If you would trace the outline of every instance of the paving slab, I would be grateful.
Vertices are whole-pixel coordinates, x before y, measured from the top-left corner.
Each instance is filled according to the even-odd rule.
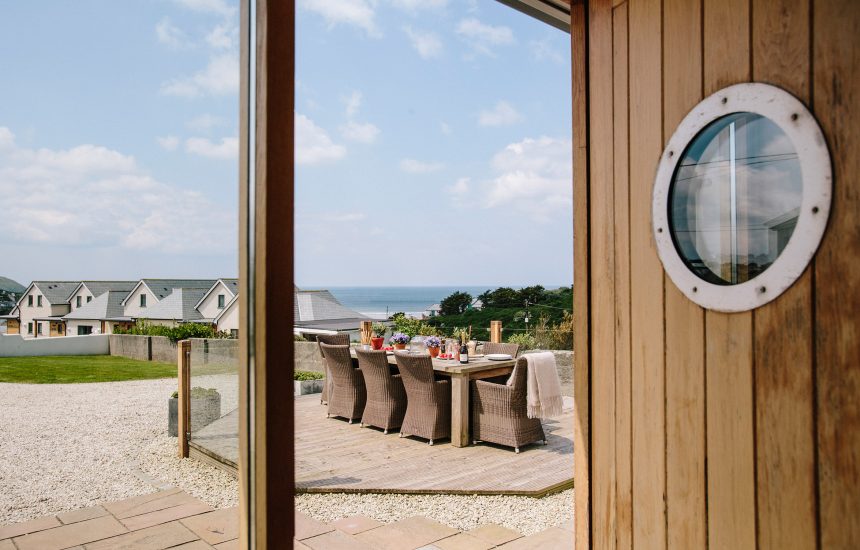
[[[336,530],[304,540],[300,542],[312,550],[374,550],[374,547],[355,539],[356,538],[341,531]]]
[[[120,520],[126,527],[129,531],[133,531],[205,513],[214,510],[203,502],[192,502],[144,514],[134,516]]]
[[[181,520],[184,525],[195,533],[204,541],[211,545],[222,543],[237,539],[239,535],[239,513],[237,507],[213,511]]]
[[[326,533],[334,530],[334,528],[316,520],[304,513],[296,511],[295,516],[295,539],[299,541]]]
[[[173,547],[169,550],[211,550],[214,548],[202,541],[198,540],[193,542],[188,543]]]
[[[493,545],[500,545],[522,537],[522,534],[514,530],[495,524],[488,524],[466,531],[467,534],[480,539]]]
[[[16,550],[15,547],[11,541],[11,539],[8,539],[0,541],[0,550]]]
[[[113,517],[107,516],[61,526],[12,539],[19,550],[59,550],[104,539],[126,533],[127,529]]]
[[[457,530],[425,517],[415,516],[392,523],[354,535],[357,539],[381,550],[412,550],[435,542],[439,540],[460,533]]]
[[[84,508],[63,513],[57,515],[57,518],[64,524],[71,524],[108,515],[107,510],[101,506],[94,506],[92,507]]]
[[[495,545],[465,533],[462,533],[440,540],[433,543],[441,550],[488,550],[496,546]]]
[[[174,522],[143,529],[105,540],[85,545],[86,550],[115,550],[119,549],[140,550],[162,550],[197,540],[198,538],[195,534],[178,522]]]
[[[573,550],[574,546],[574,536],[572,532],[557,527],[553,527],[538,533],[518,539],[498,547],[506,550]]]
[[[10,539],[15,537],[56,527],[61,525],[60,521],[55,516],[47,516],[23,522],[16,523],[5,526],[0,526],[0,540],[5,539]]]
[[[330,523],[330,525],[343,532],[352,535],[382,526],[384,524],[374,519],[363,516],[350,516]]]
[[[239,550],[239,543],[237,538],[236,540],[228,541],[223,543],[217,544],[213,547],[217,550]]]
[[[172,507],[193,502],[200,502],[199,500],[177,489],[172,489],[165,491],[161,491],[142,496],[106,504],[102,506],[118,519],[123,519]]]

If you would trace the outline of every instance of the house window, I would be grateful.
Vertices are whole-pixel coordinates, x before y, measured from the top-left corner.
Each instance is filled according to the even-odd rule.
[[[89,335],[92,333],[93,327],[91,326],[78,326],[77,329],[77,334],[80,335]]]
[[[220,309],[224,309],[225,305],[225,295],[219,293],[218,298],[218,308]]]
[[[87,296],[86,302],[88,303],[91,302],[92,298],[92,296]]]
[[[40,322],[38,323],[37,324],[37,335],[39,335],[43,334],[42,327],[42,323]]]
[[[40,295],[38,296],[37,297],[37,307],[42,307],[42,296]]]
[[[239,330],[237,329],[232,329],[230,330],[231,336],[231,338],[238,338],[239,334]]]
[[[28,307],[32,307],[33,305],[33,296],[31,295],[29,296],[28,297]]]
[[[82,298],[83,297],[79,296],[77,297],[76,298],[76,307],[79,308],[82,306]]]
[[[28,324],[28,334],[33,334],[33,324],[34,323],[30,322]]]
[[[140,297],[140,307],[143,308],[147,307],[146,299],[146,295],[145,294],[141,294]]]

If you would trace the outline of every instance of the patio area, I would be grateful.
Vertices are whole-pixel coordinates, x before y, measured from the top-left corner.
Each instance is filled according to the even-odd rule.
[[[566,397],[563,415],[542,422],[549,444],[526,446],[517,454],[510,448],[484,443],[458,448],[443,440],[431,446],[418,438],[400,438],[395,431],[385,435],[380,430],[334,418],[326,418],[326,407],[320,404],[318,393],[295,398],[296,429],[297,492],[330,493],[488,494],[540,496],[573,486],[573,401]],[[219,463],[221,467],[235,471],[238,446],[236,411],[196,432],[191,442],[192,456]]]

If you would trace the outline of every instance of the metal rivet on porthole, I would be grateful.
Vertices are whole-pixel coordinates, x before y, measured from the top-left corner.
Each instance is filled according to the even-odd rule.
[[[668,154],[668,155],[670,158],[673,157],[674,153],[673,151],[669,151]]]
[[[759,288],[759,292],[761,293],[765,293],[766,291],[766,287],[763,286]]]
[[[721,101],[722,104],[726,104],[727,102],[727,98],[725,97],[723,97]]]
[[[813,214],[817,214],[819,211],[819,207],[815,206],[812,208],[812,212]]]
[[[796,121],[798,118],[799,117],[797,113],[793,113],[790,118],[791,118],[792,121]]]
[[[662,227],[658,228],[657,231],[658,233],[662,233],[663,230]]]
[[[698,290],[697,287],[693,287],[692,291],[695,293]]]

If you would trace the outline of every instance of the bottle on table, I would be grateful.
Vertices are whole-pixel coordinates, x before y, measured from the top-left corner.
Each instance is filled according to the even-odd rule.
[[[469,361],[469,353],[467,345],[465,341],[461,341],[459,353],[459,360],[461,364],[467,364]]]

